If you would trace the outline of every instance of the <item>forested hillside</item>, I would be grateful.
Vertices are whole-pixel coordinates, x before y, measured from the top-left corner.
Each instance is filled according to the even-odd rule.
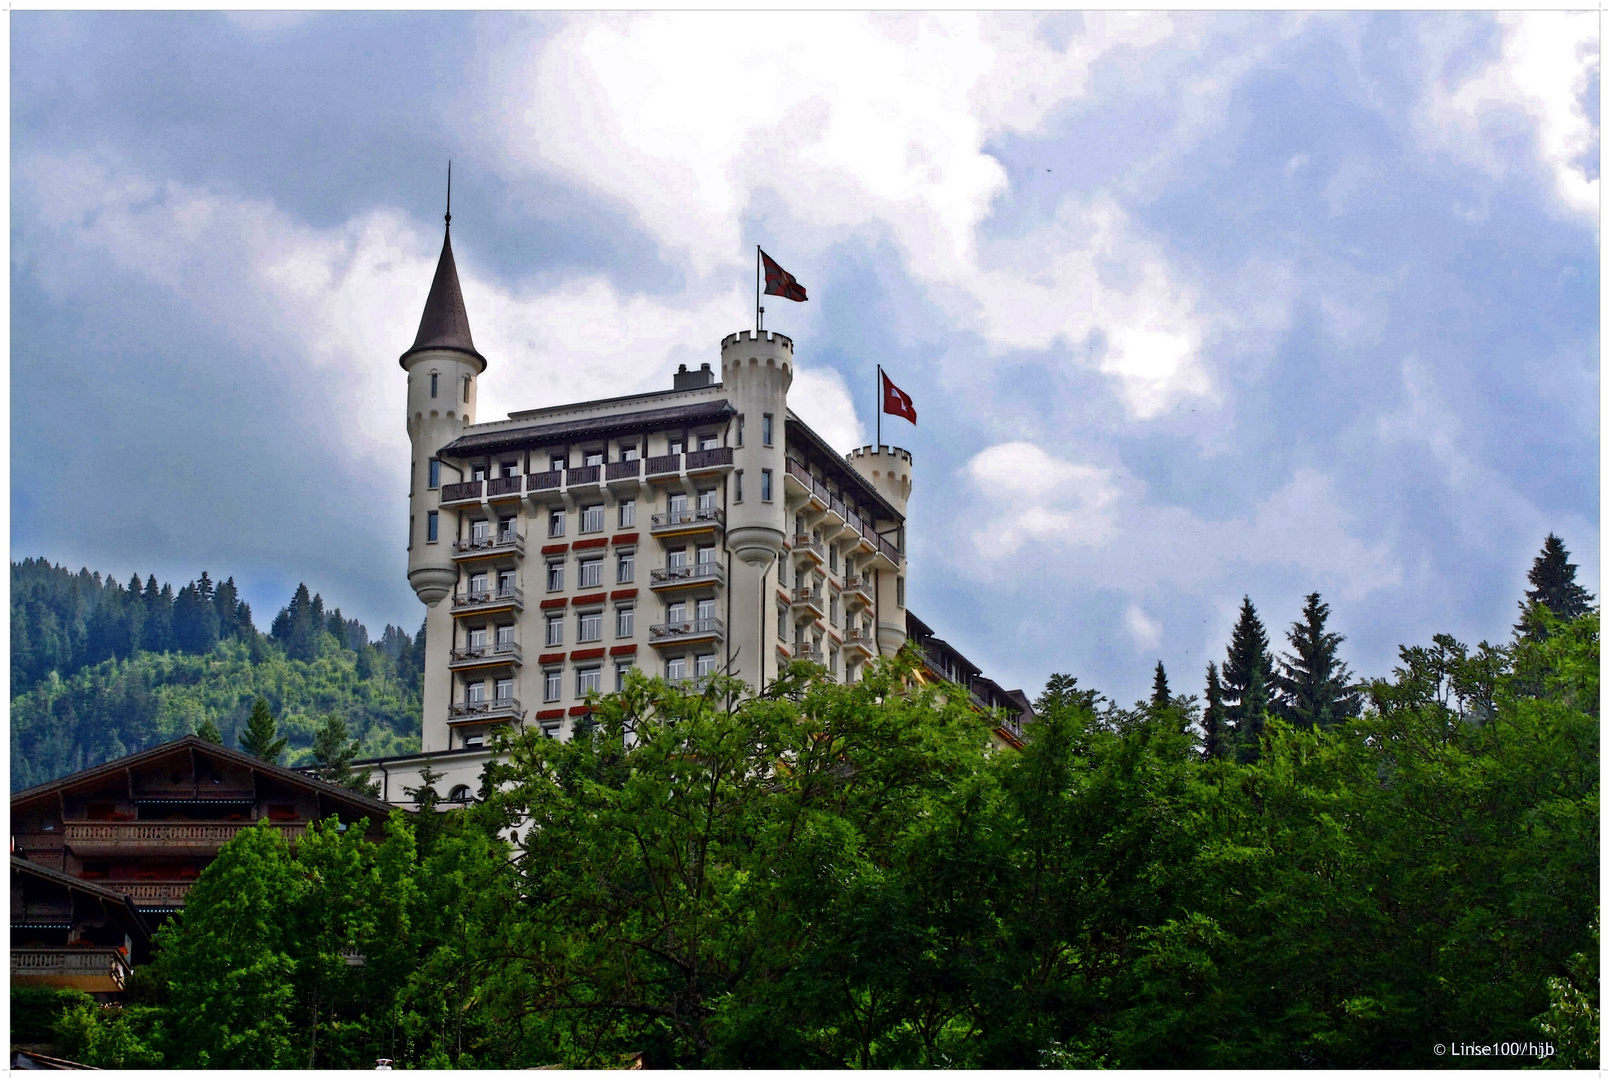
[[[11,782],[14,791],[192,732],[210,718],[233,748],[257,697],[265,698],[290,742],[289,763],[308,759],[315,729],[328,714],[341,715],[366,755],[403,752],[418,747],[424,628],[415,636],[390,625],[372,642],[365,627],[301,585],[264,634],[254,626],[252,609],[240,600],[232,577],[218,584],[206,573],[181,588],[136,576],[126,586],[85,569],[75,573],[38,558],[12,563]]]

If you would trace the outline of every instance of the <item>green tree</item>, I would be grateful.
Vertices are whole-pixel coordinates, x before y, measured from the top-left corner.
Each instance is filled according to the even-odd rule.
[[[1276,708],[1280,715],[1297,727],[1316,727],[1327,731],[1343,718],[1357,716],[1361,703],[1361,691],[1352,684],[1352,675],[1346,664],[1339,659],[1337,651],[1344,638],[1339,634],[1324,630],[1330,609],[1315,592],[1307,596],[1302,620],[1294,623],[1287,635],[1295,654],[1285,654],[1279,662],[1280,672],[1273,677],[1277,693]]]
[[[240,746],[243,751],[270,763],[277,763],[288,743],[288,739],[281,737],[277,738],[277,723],[266,700],[260,696],[254,703],[244,731],[240,738]]]
[[[1204,738],[1203,755],[1208,759],[1222,757],[1225,752],[1227,730],[1226,725],[1226,712],[1223,700],[1223,689],[1217,664],[1211,661],[1207,668],[1206,704],[1202,719]]]
[[[1266,632],[1249,597],[1244,597],[1238,621],[1233,630],[1222,675],[1227,721],[1238,756],[1243,760],[1253,760],[1258,754],[1272,687],[1273,673]]]
[[[1155,710],[1161,710],[1169,707],[1171,700],[1167,678],[1163,663],[1160,659],[1155,666],[1154,679],[1150,705]]]
[[[324,781],[378,797],[379,783],[371,780],[368,769],[355,771],[350,767],[359,750],[359,744],[350,737],[345,720],[340,715],[332,713],[315,733],[312,750],[316,774]]]
[[[1545,635],[1546,631],[1537,613],[1537,607],[1547,608],[1558,620],[1569,621],[1581,616],[1591,609],[1594,597],[1576,582],[1577,566],[1569,562],[1570,554],[1559,537],[1550,532],[1528,575],[1530,586],[1520,604],[1522,617],[1515,627],[1517,635],[1534,641]]]
[[[219,745],[223,745],[223,737],[219,729],[211,716],[206,716],[194,733],[199,737]]]

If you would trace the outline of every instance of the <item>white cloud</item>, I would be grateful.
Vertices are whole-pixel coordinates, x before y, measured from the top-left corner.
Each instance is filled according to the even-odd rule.
[[[955,321],[981,334],[993,351],[1048,348],[1099,333],[1106,344],[1095,366],[1116,380],[1133,415],[1152,417],[1178,399],[1210,393],[1200,358],[1206,319],[1157,246],[1136,235],[1113,199],[1069,200],[1047,224],[981,252],[980,228],[1010,184],[988,145],[1006,134],[1040,135],[1046,119],[1089,92],[1093,64],[1154,46],[1176,32],[1170,16],[1090,13],[1062,48],[1051,44],[1036,17],[1009,14],[718,13],[582,16],[547,37],[511,39],[487,65],[489,84],[508,105],[492,113],[483,136],[488,150],[513,167],[551,173],[627,209],[660,245],[662,255],[704,282],[745,268],[747,217],[785,234],[797,261],[858,231],[893,239],[913,276],[926,283]],[[759,41],[788,42],[785,49],[756,49]]]
[[[832,368],[803,368],[796,364],[788,398],[790,409],[837,450],[844,454],[869,442],[854,407],[852,397],[841,375]]]
[[[1125,625],[1137,645],[1144,650],[1154,649],[1161,641],[1163,628],[1160,622],[1148,616],[1142,608],[1132,603],[1125,611]]]
[[[1573,213],[1598,217],[1598,177],[1589,177],[1585,164],[1598,153],[1598,127],[1586,110],[1584,98],[1598,69],[1600,14],[1595,11],[1536,11],[1495,14],[1502,40],[1500,56],[1453,87],[1439,80],[1430,90],[1422,123],[1424,137],[1452,146],[1503,178],[1515,158],[1505,114],[1518,109],[1534,123],[1536,157],[1552,172],[1557,198]]]
[[[1097,545],[1109,539],[1114,525],[1107,509],[1117,496],[1110,471],[1060,459],[1027,442],[1010,442],[992,446],[974,456],[962,470],[987,509],[985,524],[972,537],[977,554],[986,561],[1000,560],[1016,553],[1027,542],[1061,545]]]

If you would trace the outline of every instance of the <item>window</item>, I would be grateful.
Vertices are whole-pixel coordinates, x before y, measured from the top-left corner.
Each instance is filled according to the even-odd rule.
[[[669,440],[669,449],[668,451],[670,455],[680,455],[684,449],[684,441],[682,437],[676,436],[672,436]]]
[[[490,522],[483,519],[478,519],[470,522],[470,538],[472,542],[483,543],[490,537]]]
[[[681,624],[686,621],[686,603],[682,601],[676,601],[667,605],[667,623],[671,625]]]
[[[563,645],[563,618],[556,615],[547,617],[546,624],[546,644],[549,648]]]
[[[838,547],[836,543],[828,544],[829,566],[830,570],[836,573],[838,570]]]
[[[473,466],[471,479],[478,482],[485,481],[487,470],[485,464]]]
[[[836,678],[838,674],[838,670],[839,650],[834,649],[829,652],[829,661],[828,665],[830,674]]]
[[[498,524],[498,538],[500,542],[512,542],[515,536],[516,519],[511,518],[500,518]]]
[[[622,499],[618,505],[618,518],[619,528],[624,529],[632,528],[635,524],[635,499]]]
[[[466,785],[460,784],[453,787],[449,793],[448,797],[448,801],[461,803],[470,801],[470,788]]]
[[[667,681],[674,682],[684,680],[687,676],[687,665],[685,657],[673,657],[666,660],[666,672],[665,677]]]
[[[838,625],[838,617],[839,595],[837,591],[831,591],[829,601],[829,621],[830,625]]]
[[[556,668],[551,668],[544,671],[544,702],[554,702],[560,699],[562,691],[562,669]]]
[[[484,747],[484,734],[477,733],[472,735],[466,734],[464,741],[464,748],[469,749],[478,749]]]
[[[734,472],[734,502],[741,503],[743,498],[743,470],[739,469]]]
[[[707,627],[715,617],[715,599],[699,599],[696,605],[696,620]]]
[[[687,551],[686,547],[678,547],[667,550],[667,568],[672,569],[678,569],[685,568],[688,564]]]
[[[430,458],[428,464],[428,488],[433,490],[439,488],[440,484],[440,461],[436,458]]]
[[[584,452],[584,466],[590,467],[602,465],[604,460],[604,454],[602,450],[596,451],[588,451]]]
[[[501,463],[500,469],[501,475],[505,478],[514,477],[519,475],[519,465],[517,461],[507,460]]]
[[[628,550],[619,553],[617,557],[617,584],[631,583],[634,579],[635,559],[633,551]]]
[[[896,579],[896,607],[905,607],[905,582],[903,576]]]
[[[628,462],[639,460],[640,452],[639,445],[635,443],[621,445],[619,461]]]
[[[761,469],[761,491],[760,496],[763,502],[770,502],[772,499],[772,470],[768,469]]]
[[[739,414],[736,419],[736,431],[735,446],[741,448],[744,444],[744,414]]]
[[[602,503],[584,507],[581,511],[580,533],[591,533],[604,531],[604,508]]]
[[[702,567],[713,565],[715,562],[716,548],[712,545],[702,545],[697,548],[697,564]]]
[[[591,693],[597,693],[601,691],[601,668],[597,666],[577,669],[576,697],[582,698]]]
[[[468,629],[467,642],[468,648],[474,650],[482,649],[486,646],[487,638],[487,632],[485,627],[477,627]]]
[[[516,576],[514,570],[506,570],[499,573],[497,579],[498,595],[502,597],[512,596],[516,587],[515,580]]]
[[[514,625],[500,625],[496,627],[495,635],[496,647],[500,650],[507,650],[513,646],[514,638]]]
[[[488,575],[484,572],[472,573],[469,579],[469,589],[472,594],[486,594],[488,586]]]
[[[550,455],[550,471],[561,471],[565,469],[567,462],[567,455]]]
[[[469,399],[472,382],[471,376],[466,376],[463,378],[462,401],[466,404]]]
[[[439,521],[439,515],[437,511],[429,511],[427,514],[427,542],[434,543],[438,541]]]
[[[552,592],[562,591],[564,587],[564,563],[560,561],[552,561],[547,564],[547,591]]]
[[[592,611],[579,613],[577,617],[578,629],[577,641],[582,643],[599,641],[602,637],[602,611]]]
[[[700,678],[713,674],[716,666],[716,657],[714,653],[706,653],[697,655],[695,663],[695,675]]]
[[[549,524],[548,533],[549,537],[562,537],[565,533],[565,511],[561,509],[551,509],[549,516]]]
[[[495,700],[502,702],[513,701],[513,679],[505,677],[497,679],[495,685]]]
[[[686,515],[688,502],[687,495],[683,492],[668,493],[667,502],[668,519],[673,522]]]
[[[779,640],[786,640],[788,635],[787,628],[787,623],[788,609],[779,606],[777,621],[777,632]]]
[[[409,522],[408,539],[407,548],[411,550],[414,538],[414,529],[416,525],[416,516],[411,514]]]
[[[713,489],[707,489],[698,491],[697,504],[699,511],[704,512],[711,511],[716,508],[716,496],[717,492]]]
[[[602,584],[602,558],[594,558],[581,561],[579,565],[579,588],[588,588],[597,587]]]
[[[629,661],[627,662],[617,663],[615,666],[615,689],[617,693],[624,691],[628,672],[634,668],[635,664]]]
[[[477,681],[466,684],[466,692],[465,699],[467,703],[476,704],[485,702],[485,681]]]
[[[769,447],[773,445],[773,418],[772,414],[763,414],[762,423],[762,442],[763,446]]]
[[[430,373],[430,397],[434,399],[438,396],[438,383],[439,375],[435,372]]]
[[[707,433],[699,436],[699,449],[704,450],[713,449],[717,447],[718,443],[718,436],[713,433]]]
[[[634,607],[630,605],[624,605],[617,608],[617,622],[616,633],[618,638],[629,638],[633,636],[634,628]]]

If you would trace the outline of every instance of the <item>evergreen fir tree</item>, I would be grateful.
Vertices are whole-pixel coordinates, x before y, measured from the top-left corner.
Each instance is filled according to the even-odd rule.
[[[1352,684],[1352,675],[1347,665],[1338,658],[1337,651],[1344,636],[1324,630],[1330,611],[1317,592],[1307,595],[1302,621],[1294,622],[1287,636],[1295,654],[1283,654],[1274,682],[1278,695],[1276,707],[1281,716],[1296,726],[1328,729],[1341,719],[1358,715],[1361,702],[1360,690]]]
[[[327,782],[366,794],[378,795],[379,784],[371,781],[368,770],[352,771],[351,764],[359,749],[359,743],[351,738],[344,718],[332,713],[315,733],[312,749],[316,775]]]
[[[1263,715],[1268,706],[1273,674],[1267,634],[1249,597],[1244,597],[1239,619],[1234,629],[1222,673],[1227,725],[1233,735],[1239,754],[1256,753],[1263,726]]]
[[[1546,639],[1547,632],[1533,611],[1536,606],[1547,607],[1557,618],[1569,621],[1590,611],[1594,597],[1575,581],[1577,566],[1569,562],[1569,553],[1558,536],[1550,532],[1528,575],[1531,588],[1520,603],[1522,618],[1515,628],[1516,633],[1526,640],[1539,641]]]
[[[1253,666],[1250,683],[1237,707],[1240,715],[1237,727],[1237,759],[1243,763],[1257,761],[1261,755],[1266,715],[1271,704],[1270,689],[1265,677],[1267,666]]]
[[[1217,663],[1210,662],[1207,669],[1206,708],[1203,714],[1204,744],[1204,754],[1207,759],[1223,756],[1226,718],[1222,687]]]
[[[223,745],[223,737],[212,717],[208,715],[194,733],[199,737],[208,741],[219,745]]]
[[[1153,691],[1150,704],[1154,710],[1161,710],[1170,707],[1171,700],[1167,678],[1163,663],[1160,659],[1155,666]]]
[[[277,763],[288,744],[288,738],[276,738],[277,724],[266,700],[259,696],[254,704],[245,729],[240,737],[240,747],[243,751],[270,763]]]

